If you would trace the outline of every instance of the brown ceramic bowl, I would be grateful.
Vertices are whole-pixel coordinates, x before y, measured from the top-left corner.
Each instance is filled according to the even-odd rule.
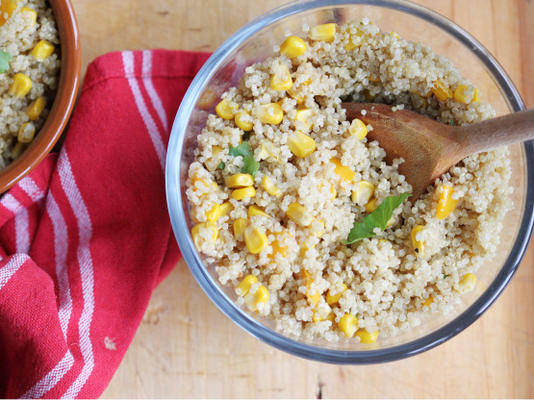
[[[30,172],[33,168],[39,164],[52,149],[64,130],[67,124],[75,103],[80,80],[81,60],[81,52],[78,27],[73,7],[70,0],[49,0],[49,4],[53,10],[58,29],[61,47],[61,65],[59,82],[57,92],[49,116],[31,144],[20,156],[0,172],[0,193],[4,192]]]

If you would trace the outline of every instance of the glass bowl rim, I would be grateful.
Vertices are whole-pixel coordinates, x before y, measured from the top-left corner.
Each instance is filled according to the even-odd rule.
[[[383,7],[416,16],[442,29],[472,51],[488,70],[505,96],[509,106],[514,112],[525,110],[525,106],[517,89],[503,68],[483,45],[470,34],[450,20],[436,12],[405,0],[308,0],[289,3],[259,16],[232,35],[214,52],[194,78],[181,103],[173,124],[169,141],[165,172],[167,204],[174,234],[183,256],[195,279],[214,304],[229,318],[248,333],[266,343],[294,355],[317,361],[341,364],[362,364],[386,362],[408,357],[428,350],[450,339],[470,325],[483,314],[502,292],[515,273],[526,250],[533,230],[534,218],[534,185],[526,187],[525,206],[517,238],[506,261],[493,281],[479,298],[456,318],[431,333],[406,343],[382,349],[349,351],[323,348],[300,342],[283,335],[261,324],[242,310],[224,293],[205,268],[195,248],[185,221],[180,188],[180,170],[174,162],[177,158],[179,168],[187,123],[202,89],[224,60],[227,54],[232,52],[251,36],[271,24],[292,15],[313,9],[355,5],[367,5]],[[534,180],[534,140],[523,144],[526,163],[526,182]]]

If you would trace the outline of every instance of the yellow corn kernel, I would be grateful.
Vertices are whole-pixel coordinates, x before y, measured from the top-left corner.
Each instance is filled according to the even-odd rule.
[[[364,34],[361,30],[357,29],[356,33],[352,34],[353,33],[350,34],[348,42],[345,45],[345,50],[350,51],[361,45],[364,39]]]
[[[289,95],[291,97],[296,100],[297,104],[299,105],[303,103],[304,101],[304,97],[297,92],[293,86],[292,88],[287,91],[287,92]]]
[[[222,147],[216,145],[212,147],[212,154],[215,155],[219,154],[223,149],[222,148]]]
[[[462,84],[459,84],[454,91],[454,99],[458,102],[462,103],[467,104],[471,102],[474,96],[474,89],[466,85]]]
[[[13,78],[13,82],[9,89],[8,93],[13,96],[20,98],[24,97],[30,91],[32,86],[32,82],[29,77],[22,73],[16,73]]]
[[[198,250],[200,250],[202,245],[207,238],[201,231],[209,230],[211,235],[209,238],[214,244],[218,236],[218,230],[215,224],[210,222],[206,222],[195,225],[192,229],[191,234],[195,245]]]
[[[21,10],[21,11],[27,19],[28,18],[31,23],[31,26],[34,26],[36,23],[37,19],[37,15],[36,11],[30,8],[26,7],[22,7]]]
[[[443,219],[450,215],[456,208],[459,200],[452,199],[452,195],[454,191],[453,186],[447,185],[443,185],[440,189],[439,198],[436,213],[436,219]]]
[[[251,130],[253,127],[253,122],[252,118],[248,112],[244,110],[240,110],[235,116],[235,122],[237,126],[241,129],[246,132]]]
[[[40,61],[44,60],[54,53],[54,45],[49,42],[45,40],[40,40],[36,45],[33,49],[32,48],[31,54],[34,58]]]
[[[18,132],[18,137],[17,135],[18,142],[23,143],[30,143],[33,141],[36,129],[34,124],[30,122],[25,122],[21,127]]]
[[[240,188],[234,190],[231,194],[231,197],[236,200],[242,200],[246,198],[250,198],[255,197],[256,193],[255,188],[251,186]]]
[[[369,213],[373,212],[379,206],[378,201],[374,196],[365,206],[366,211]]]
[[[369,202],[372,197],[374,193],[375,188],[373,184],[365,180],[363,180],[356,183],[355,189],[352,190],[352,201],[357,204],[361,206],[365,206]]]
[[[326,297],[326,302],[330,305],[337,303],[342,296],[344,292],[348,290],[347,286],[343,283],[340,285],[342,286],[342,290],[334,294],[332,294],[332,290],[330,289]]]
[[[472,102],[477,103],[481,102],[480,101],[480,96],[478,88],[475,88]]]
[[[314,152],[316,148],[316,144],[315,140],[306,134],[300,131],[296,131],[289,136],[287,140],[287,144],[289,148],[294,155],[298,157],[303,158],[309,155]]]
[[[244,235],[245,243],[250,253],[255,254],[259,253],[267,246],[268,242],[266,234],[263,228],[254,225],[250,225],[245,228]]]
[[[432,92],[439,100],[444,101],[452,97],[453,95],[451,90],[443,83],[439,79],[434,82],[432,89],[431,87]]]
[[[273,252],[270,256],[273,260],[275,256],[275,254],[280,254],[283,258],[287,257],[288,251],[288,247],[287,245],[283,246],[281,244],[281,237],[284,236],[289,236],[289,234],[285,232],[275,232],[273,234],[275,238],[271,244],[272,248],[273,248]]]
[[[303,280],[304,279],[307,290],[306,292],[306,296],[309,302],[314,306],[316,306],[319,302],[321,297],[320,293],[316,290],[313,294],[311,291],[311,285],[314,281],[312,275],[305,269],[304,269],[302,270],[301,271]]]
[[[28,115],[29,119],[33,121],[38,119],[43,110],[46,105],[46,100],[43,96],[39,97],[28,106],[26,110],[26,114]]]
[[[309,33],[309,39],[316,41],[324,41],[329,42],[333,41],[336,33],[337,24],[333,23],[326,23],[328,24],[323,24],[312,27]]]
[[[230,176],[225,179],[226,186],[230,188],[240,188],[250,186],[252,186],[254,182],[253,177],[249,174],[242,173],[238,173]]]
[[[343,165],[339,159],[337,158],[333,158],[329,160],[336,166],[334,171],[337,175],[346,180],[350,182],[354,179],[355,173],[348,167]]]
[[[428,307],[433,303],[434,299],[432,295],[429,295],[425,301],[424,301],[422,305],[424,306],[422,307]]]
[[[243,296],[243,297],[247,295],[252,285],[258,282],[258,280],[256,276],[252,274],[248,274],[250,275],[245,276],[241,282],[239,284],[236,289],[236,294]]]
[[[260,303],[264,304],[268,302],[269,298],[269,292],[265,286],[261,285],[257,289],[255,293],[251,295],[249,294],[245,300],[247,307],[252,311],[257,311]]]
[[[330,186],[331,200],[334,200],[336,198],[337,194],[337,192],[334,185],[332,183]]]
[[[475,288],[477,279],[476,278],[475,274],[471,273],[467,273],[460,279],[459,284],[459,292],[463,294],[471,291]]]
[[[275,125],[280,123],[283,119],[284,113],[279,103],[269,103],[258,107],[257,114],[258,117],[262,123],[271,124]]]
[[[297,126],[298,129],[305,128],[306,132],[310,131],[312,129],[313,125],[312,119],[314,114],[312,110],[303,108],[305,109],[300,109],[296,111],[295,118],[295,122],[299,121],[302,124],[298,124],[301,126]]]
[[[366,344],[375,343],[378,337],[379,333],[379,331],[368,332],[367,329],[363,328],[358,330],[356,333],[356,337],[357,335],[360,339],[360,342]]]
[[[349,128],[349,131],[352,136],[357,136],[358,140],[362,140],[367,136],[368,130],[366,124],[361,120],[357,118],[353,119],[351,124]]]
[[[216,112],[218,116],[224,119],[229,120],[234,119],[234,116],[238,110],[239,106],[235,103],[229,101],[225,99],[223,99],[217,104],[216,108]]]
[[[298,224],[302,226],[309,226],[312,222],[313,218],[311,214],[307,210],[305,207],[296,202],[292,202],[288,207],[287,213],[288,217]]]
[[[0,26],[4,25],[11,16],[16,9],[17,8],[18,0],[1,0],[0,3]]]
[[[247,220],[244,218],[239,218],[234,221],[233,225],[233,229],[234,237],[238,240],[242,238],[243,233],[247,225]]]
[[[412,246],[415,252],[419,254],[423,254],[425,245],[423,241],[417,240],[417,234],[423,230],[424,230],[424,226],[420,225],[415,225],[411,232],[411,238]]]
[[[214,204],[214,206],[207,212],[206,217],[207,221],[210,222],[215,222],[221,217],[225,215],[229,212],[232,207],[230,202],[226,202],[220,205],[218,204]]]
[[[305,41],[299,37],[295,36],[290,36],[280,45],[280,53],[285,55],[289,58],[293,58],[298,57],[304,54],[307,50],[307,46]]]
[[[248,207],[247,215],[250,217],[259,215],[267,217],[269,217],[270,216],[266,213],[259,207],[255,205],[252,205]]]
[[[274,90],[281,91],[285,91],[290,89],[293,85],[291,74],[288,67],[283,64],[279,64],[274,68],[274,72],[271,76],[270,87]]]
[[[279,196],[281,192],[281,190],[274,184],[272,180],[269,176],[265,175],[262,179],[261,183],[264,190],[268,193],[273,196]]]
[[[343,332],[346,337],[349,338],[353,337],[358,328],[358,320],[354,315],[346,313],[343,317],[341,317],[338,323],[338,325],[339,329]]]

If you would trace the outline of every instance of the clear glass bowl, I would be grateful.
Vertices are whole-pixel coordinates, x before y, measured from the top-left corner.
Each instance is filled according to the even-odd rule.
[[[182,102],[174,122],[169,143],[166,164],[166,185],[168,206],[173,229],[184,258],[199,284],[214,303],[233,321],[255,337],[280,349],[306,358],[333,363],[368,363],[389,361],[413,355],[431,348],[456,335],[476,320],[495,300],[509,282],[517,268],[527,246],[533,227],[534,182],[534,146],[532,142],[511,147],[513,196],[514,208],[506,217],[500,248],[495,258],[477,272],[478,281],[476,290],[463,296],[452,313],[445,316],[430,316],[417,328],[398,336],[381,339],[373,346],[343,340],[332,344],[322,340],[305,341],[276,332],[271,321],[249,313],[236,305],[233,289],[221,286],[212,267],[204,264],[193,243],[190,234],[192,224],[185,195],[187,169],[192,160],[197,137],[204,125],[207,117],[224,91],[237,84],[245,68],[272,55],[274,46],[280,44],[288,34],[303,35],[302,26],[333,22],[359,21],[363,17],[367,17],[385,31],[395,31],[404,38],[428,45],[436,52],[451,59],[464,76],[471,80],[481,91],[483,101],[489,102],[499,115],[524,109],[524,105],[517,90],[506,73],[489,52],[472,36],[449,20],[438,14],[423,7],[400,0],[314,0],[292,3],[265,14],[247,25],[230,37],[209,59],[194,79]]]

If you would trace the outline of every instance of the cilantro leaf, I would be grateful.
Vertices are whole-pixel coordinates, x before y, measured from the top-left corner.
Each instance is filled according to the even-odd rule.
[[[229,151],[230,155],[235,156],[235,157],[240,156],[244,157],[248,156],[252,157],[253,155],[249,143],[245,141],[235,147],[230,147]]]
[[[8,53],[0,50],[0,73],[3,73],[10,69],[9,63],[13,57]]]
[[[366,216],[360,221],[355,221],[353,227],[349,233],[348,237],[344,244],[351,244],[363,239],[375,237],[374,229],[377,228],[384,230],[388,222],[391,218],[395,209],[403,203],[412,193],[404,193],[397,196],[389,196],[383,200],[381,204],[372,212]]]
[[[261,164],[257,161],[251,156],[246,156],[243,158],[244,164],[241,170],[242,173],[246,173],[250,174],[254,178],[259,169],[260,165]]]
[[[217,169],[224,170],[225,166],[225,163],[222,161],[218,164]]]

